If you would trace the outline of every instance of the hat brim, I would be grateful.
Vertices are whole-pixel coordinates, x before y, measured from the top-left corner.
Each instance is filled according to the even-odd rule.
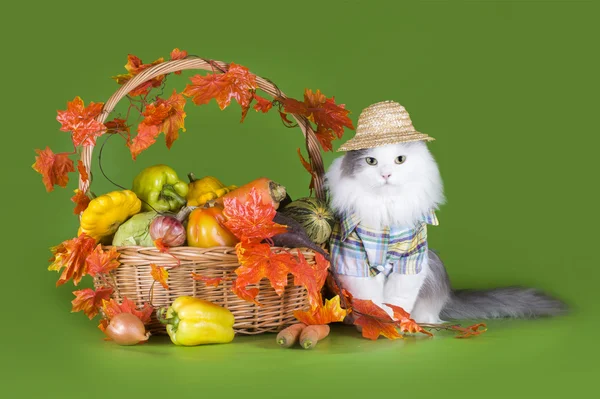
[[[407,135],[404,131],[400,136],[398,133],[391,133],[380,135],[376,135],[357,137],[352,138],[343,144],[337,151],[338,152],[365,149],[378,147],[391,144],[420,141],[432,141],[436,139],[426,134],[414,131],[416,132]]]

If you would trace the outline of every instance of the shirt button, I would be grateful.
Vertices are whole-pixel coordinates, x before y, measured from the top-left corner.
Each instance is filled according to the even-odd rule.
[[[382,271],[384,270],[384,267],[380,265],[376,267],[377,270],[381,272]]]

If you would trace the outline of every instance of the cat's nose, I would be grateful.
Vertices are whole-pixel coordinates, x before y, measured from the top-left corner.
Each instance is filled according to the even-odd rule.
[[[386,180],[388,180],[391,176],[391,174],[382,174],[382,177]]]

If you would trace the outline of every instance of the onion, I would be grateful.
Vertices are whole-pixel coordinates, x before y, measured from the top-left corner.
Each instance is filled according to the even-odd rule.
[[[157,216],[152,222],[150,226],[150,235],[153,241],[160,239],[165,246],[172,247],[183,245],[186,239],[186,231],[182,223],[177,218],[169,216]]]
[[[146,333],[144,324],[138,317],[130,313],[125,313],[120,313],[111,318],[110,322],[106,329],[106,334],[119,345],[134,345],[143,341],[147,341],[151,333]]]

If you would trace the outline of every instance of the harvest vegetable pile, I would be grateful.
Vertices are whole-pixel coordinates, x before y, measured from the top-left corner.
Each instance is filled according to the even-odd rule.
[[[244,301],[261,306],[257,284],[266,278],[277,295],[281,296],[288,285],[288,276],[293,275],[295,286],[301,286],[306,292],[307,308],[292,312],[297,322],[279,332],[275,341],[284,348],[298,343],[306,349],[313,348],[330,333],[328,324],[343,321],[351,311],[353,323],[362,327],[362,336],[375,340],[381,335],[393,339],[402,337],[402,333],[430,333],[417,324],[401,308],[394,308],[394,319],[371,302],[354,299],[331,278],[327,245],[335,220],[325,201],[312,196],[316,174],[314,161],[310,153],[308,161],[297,151],[302,164],[311,176],[308,196],[293,200],[282,183],[262,176],[248,182],[221,182],[217,176],[196,176],[193,171],[178,172],[166,164],[157,164],[139,171],[130,186],[96,196],[90,189],[92,178],[86,156],[102,135],[117,135],[124,139],[134,160],[164,132],[168,149],[177,140],[179,129],[184,130],[186,96],[197,105],[207,104],[214,98],[222,110],[234,99],[242,106],[242,123],[253,101],[255,111],[265,113],[276,107],[286,127],[296,127],[287,116],[311,125],[322,151],[332,151],[332,140],[342,137],[345,128],[354,129],[346,108],[318,91],[305,90],[304,102],[281,96],[270,101],[257,94],[257,77],[246,68],[232,63],[226,66],[207,60],[214,70],[205,76],[195,75],[180,94],[175,90],[167,100],[161,97],[168,74],[152,77],[131,90],[127,95],[130,105],[126,115],[101,123],[113,110],[106,110],[103,103],[89,103],[87,108],[78,96],[57,114],[62,130],[70,133],[74,151],[54,153],[50,148],[38,150],[33,169],[40,173],[47,192],[53,191],[55,185],[67,187],[70,173],[76,170],[71,156],[78,156],[79,187],[72,198],[79,221],[77,235],[52,248],[49,270],[60,272],[57,287],[71,280],[76,287],[87,274],[94,278],[95,289],[87,288],[73,291],[72,312],[82,311],[91,319],[101,314],[99,328],[117,344],[131,345],[146,341],[150,335],[146,328],[152,317],[160,321],[175,345],[193,346],[210,343],[228,343],[234,339],[235,317],[227,308],[199,298],[183,295],[176,298],[167,306],[154,306],[152,301],[140,304],[120,294],[115,278],[123,248],[147,248],[179,259],[171,252],[178,247],[205,248],[234,248],[239,264],[230,285],[231,291]],[[113,77],[119,85],[125,84],[143,71],[165,62],[163,58],[146,65],[137,57],[129,54],[126,73]],[[151,263],[148,275],[165,290],[169,290],[169,272],[177,267]],[[191,273],[189,282],[200,281],[209,286],[219,286],[224,280]],[[451,327],[466,336],[479,335],[481,324],[463,329]],[[171,61],[197,58],[175,48],[171,54]],[[143,118],[137,125],[137,135],[131,135],[130,112]],[[336,296],[322,302],[326,282]],[[314,252],[314,261],[307,261],[302,251]],[[161,92],[152,98],[153,90]]]

